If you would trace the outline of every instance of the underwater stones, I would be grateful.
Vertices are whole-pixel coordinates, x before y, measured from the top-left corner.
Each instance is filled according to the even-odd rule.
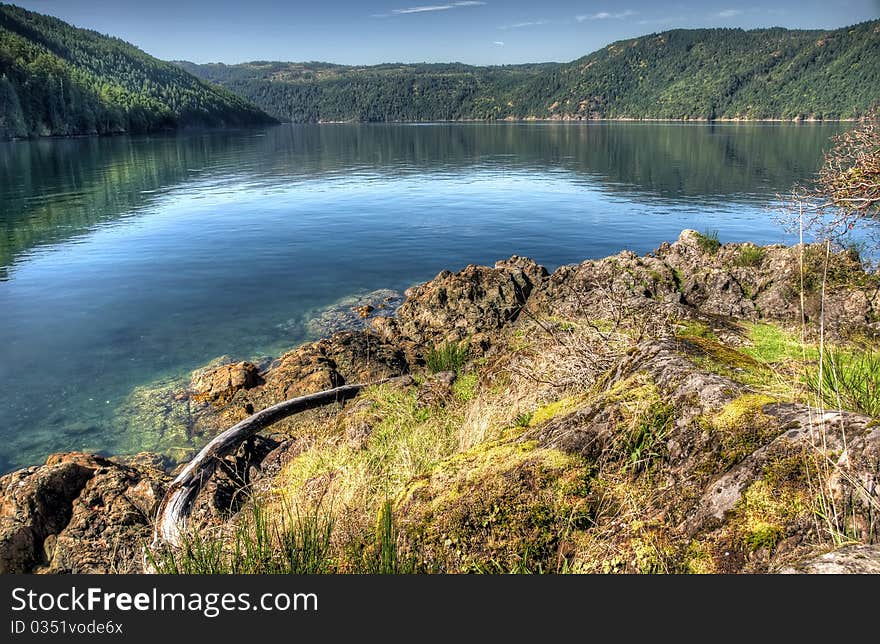
[[[380,289],[366,294],[349,296],[341,299],[328,307],[310,315],[305,324],[309,336],[316,338],[327,336],[342,331],[360,330],[369,328],[371,320],[378,316],[393,316],[403,301],[403,294],[398,291],[387,289]]]

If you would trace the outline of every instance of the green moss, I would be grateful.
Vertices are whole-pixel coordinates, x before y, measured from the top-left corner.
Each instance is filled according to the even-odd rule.
[[[778,420],[763,411],[764,406],[778,401],[774,398],[763,394],[746,394],[732,401],[708,419],[708,426],[718,435],[720,465],[725,469],[738,462],[777,436],[779,432]]]
[[[685,280],[684,275],[678,268],[672,268],[676,291],[677,290],[681,294],[683,291],[683,285]]]
[[[810,504],[806,487],[799,485],[774,483],[765,479],[759,479],[746,490],[734,509],[735,515],[732,521],[738,541],[746,548],[751,551],[774,548],[787,532],[789,527],[801,520],[810,518]]]
[[[718,572],[712,550],[709,544],[705,541],[694,539],[688,544],[683,565],[685,572],[692,574],[714,574]]]
[[[555,401],[551,402],[539,408],[532,413],[529,422],[530,427],[540,425],[558,416],[566,414],[576,409],[581,399],[570,397],[566,397]]]
[[[557,570],[561,562],[559,554],[569,532],[585,529],[591,525],[592,517],[591,507],[587,499],[591,468],[585,460],[556,450],[509,442],[495,442],[456,456],[442,463],[397,501],[396,505],[403,535],[412,550],[441,564],[447,572],[495,572],[499,570],[526,569]]]
[[[716,334],[708,325],[703,322],[695,320],[683,320],[678,323],[676,333],[676,337],[683,338],[703,338],[718,341]]]
[[[751,384],[766,380],[766,369],[750,356],[711,338],[692,335],[682,338],[685,348],[697,353],[693,360],[699,367],[745,384]]]
[[[461,374],[453,383],[453,393],[460,402],[468,402],[473,399],[476,394],[479,382],[478,374],[475,373]]]

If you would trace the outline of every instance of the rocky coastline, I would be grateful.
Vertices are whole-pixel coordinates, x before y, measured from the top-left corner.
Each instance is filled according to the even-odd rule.
[[[846,408],[821,408],[804,393],[799,369],[815,363],[804,348],[799,359],[794,340],[810,346],[816,341],[876,348],[880,330],[880,276],[865,271],[853,252],[826,254],[823,246],[724,244],[690,230],[643,257],[628,251],[549,272],[530,259],[514,256],[490,267],[470,265],[407,290],[402,304],[394,292],[383,293],[379,304],[345,302],[350,320],[324,320],[327,336],[261,363],[220,359],[193,373],[189,383],[163,383],[134,392],[119,431],[149,432],[156,437],[153,451],[119,458],[69,452],[0,477],[0,573],[142,573],[144,547],[150,540],[155,510],[175,472],[201,443],[256,411],[289,398],[342,385],[410,375],[393,386],[426,418],[454,407],[481,435],[469,434],[394,488],[394,512],[405,547],[428,555],[445,572],[469,572],[490,560],[506,567],[528,547],[540,569],[585,572],[878,572],[880,561],[880,426],[876,417]],[[199,526],[221,526],[234,520],[251,496],[295,488],[293,496],[321,485],[325,492],[346,475],[343,468],[298,479],[297,462],[332,443],[353,454],[371,449],[384,417],[375,391],[347,403],[286,419],[241,445],[200,493],[194,518]],[[465,354],[456,369],[431,368],[439,350],[458,346]],[[833,527],[815,506],[817,497],[835,512]]]

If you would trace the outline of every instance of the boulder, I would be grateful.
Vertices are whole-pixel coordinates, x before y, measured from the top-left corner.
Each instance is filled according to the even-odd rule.
[[[402,336],[424,346],[434,346],[448,342],[457,342],[475,335],[499,330],[515,321],[533,290],[541,285],[547,274],[547,270],[530,259],[514,256],[506,260],[500,261],[493,267],[469,265],[457,273],[443,271],[429,282],[407,289],[405,301],[398,310],[396,320],[384,319],[373,326],[390,337]]]
[[[80,453],[67,453],[50,456],[45,465],[27,468],[2,476],[0,483],[0,572],[9,573],[33,571],[79,573],[138,572],[142,568],[141,545],[151,539],[151,520],[170,477],[159,469],[130,467],[99,456]]]
[[[862,544],[841,547],[834,551],[822,554],[809,556],[794,563],[780,568],[777,572],[781,574],[880,574],[880,544],[866,545]]]

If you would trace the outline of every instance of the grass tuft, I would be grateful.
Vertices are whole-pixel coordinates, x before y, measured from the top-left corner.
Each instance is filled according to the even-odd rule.
[[[734,260],[734,265],[741,267],[755,267],[760,266],[766,254],[765,248],[749,244],[741,246],[738,254]]]
[[[721,243],[719,240],[717,230],[708,230],[697,234],[697,243],[703,253],[711,255],[715,255],[721,247]]]
[[[467,361],[469,354],[469,342],[449,342],[430,348],[425,355],[425,360],[426,366],[430,373],[437,373],[447,371],[459,372]]]
[[[821,361],[807,374],[807,384],[826,406],[834,408],[841,408],[862,413],[875,418],[880,417],[880,351],[873,349],[857,349],[853,351],[846,351],[826,346]]]

